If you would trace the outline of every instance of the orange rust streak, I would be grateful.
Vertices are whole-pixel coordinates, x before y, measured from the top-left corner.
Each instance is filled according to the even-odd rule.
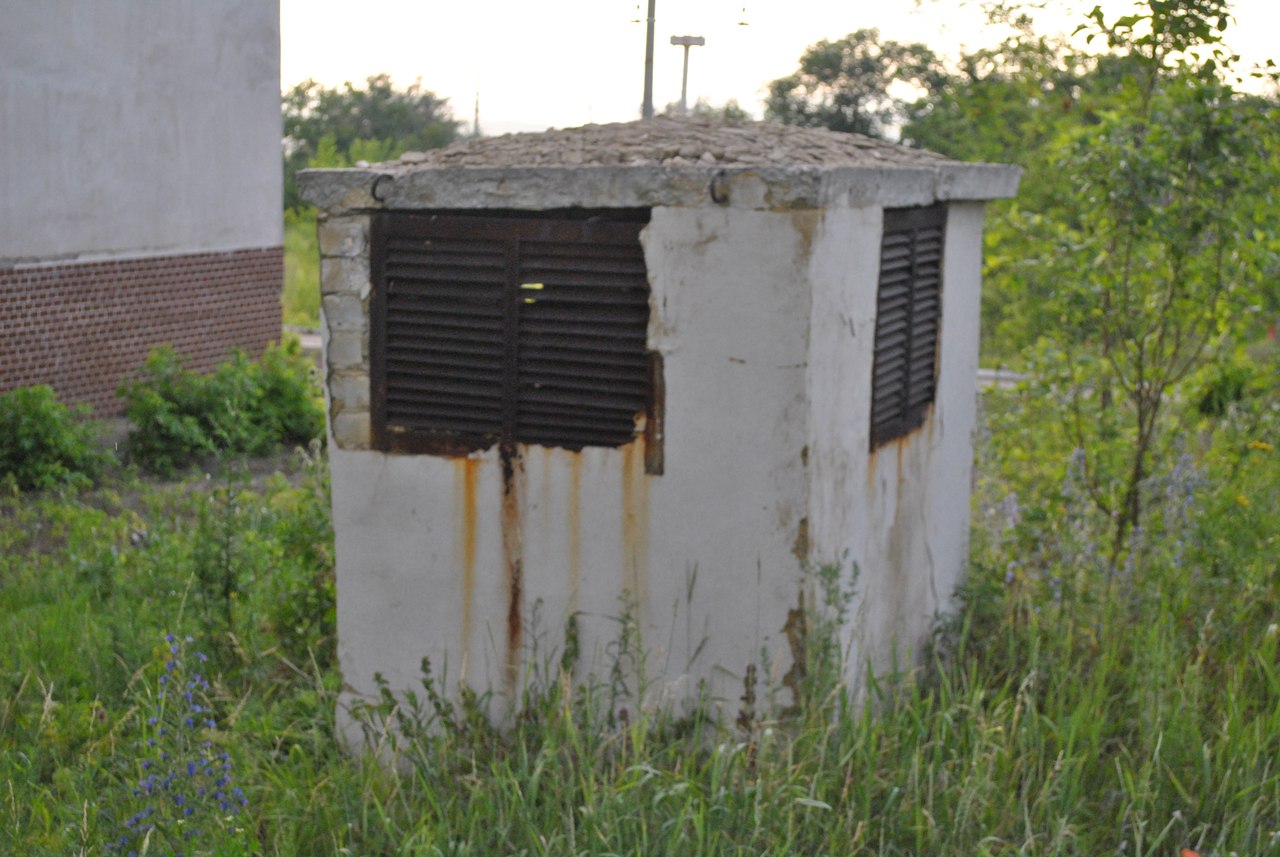
[[[646,597],[644,574],[647,564],[648,496],[648,478],[643,469],[643,451],[639,443],[632,443],[622,448],[622,520],[625,586],[637,609],[642,607]]]
[[[887,441],[869,452],[867,475],[868,488],[873,485],[878,474],[878,460],[881,453],[888,447],[892,446],[896,455],[897,481],[900,485],[903,479],[904,466],[903,459],[906,448],[915,432]]]
[[[479,460],[467,458],[455,461],[455,469],[461,469],[460,536],[463,571],[462,635],[461,677],[464,682],[466,678],[473,617],[473,605],[475,581],[475,566],[477,546],[477,489]]]
[[[635,551],[638,581],[638,596],[647,595],[647,578],[649,563],[649,501],[650,475],[644,465],[646,453],[643,438],[636,445],[637,466],[633,472],[636,483],[637,502],[635,511],[636,517],[636,536]]]

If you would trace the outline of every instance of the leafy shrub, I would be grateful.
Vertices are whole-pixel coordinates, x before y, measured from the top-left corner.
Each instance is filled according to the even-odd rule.
[[[95,427],[85,420],[88,409],[82,406],[73,410],[59,401],[54,391],[46,384],[15,389],[0,395],[0,478],[11,477],[20,490],[47,489],[62,486],[81,487],[92,483],[102,468],[106,455],[97,448]]]
[[[262,426],[267,434],[276,436],[278,442],[305,446],[311,441],[322,436],[324,429],[324,417],[314,377],[314,366],[303,353],[296,338],[289,338],[282,345],[268,348],[259,363],[251,365],[250,370],[261,396],[259,413]]]
[[[313,385],[310,364],[295,340],[269,347],[260,362],[254,363],[239,349],[210,376],[191,372],[169,345],[152,350],[137,381],[122,386],[119,394],[127,400],[126,415],[132,424],[129,440],[131,454],[146,468],[165,475],[203,455],[265,455],[282,444],[305,444],[322,434],[323,416]]]

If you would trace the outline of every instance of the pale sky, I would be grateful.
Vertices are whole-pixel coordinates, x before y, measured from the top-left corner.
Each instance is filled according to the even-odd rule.
[[[470,124],[478,90],[481,130],[487,134],[637,119],[642,98],[646,0],[362,0],[281,0],[282,89],[311,77],[328,86],[362,82],[370,75],[386,71],[402,87],[421,77],[423,86],[448,99],[455,117]],[[654,99],[657,110],[679,99],[683,49],[669,44],[672,35],[702,35],[707,45],[690,49],[689,103],[703,96],[718,104],[731,98],[759,117],[766,83],[795,70],[804,47],[821,39],[836,39],[859,28],[878,27],[884,40],[921,41],[944,55],[997,43],[1004,31],[984,29],[980,5],[970,0],[656,0]],[[1235,0],[1236,25],[1227,32],[1229,45],[1250,63],[1276,56],[1274,35],[1280,28],[1279,0]],[[1096,0],[1047,0],[1048,9],[1036,15],[1039,32],[1070,32]],[[1125,0],[1101,0],[1110,17],[1129,9]]]

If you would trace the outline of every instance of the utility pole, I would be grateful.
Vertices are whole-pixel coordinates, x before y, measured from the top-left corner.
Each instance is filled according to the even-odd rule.
[[[705,46],[705,38],[700,36],[671,36],[670,44],[684,47],[682,82],[679,112],[680,116],[687,116],[687,88],[689,57],[689,47],[694,46]]]
[[[653,72],[654,50],[655,12],[656,0],[648,0],[648,6],[644,82],[644,92],[642,106],[642,118],[649,119],[654,116],[653,99]]]

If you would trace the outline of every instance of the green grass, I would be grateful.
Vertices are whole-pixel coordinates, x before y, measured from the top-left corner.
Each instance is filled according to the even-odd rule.
[[[341,681],[334,666],[332,564],[323,462],[252,484],[229,476],[176,484],[122,483],[98,490],[0,499],[0,855],[104,854],[138,804],[131,791],[157,749],[145,745],[171,631],[208,655],[209,697],[218,727],[202,735],[229,758],[248,806],[201,831],[195,853],[295,855],[579,854],[1176,855],[1183,846],[1207,855],[1280,855],[1280,549],[1280,459],[1277,411],[1262,407],[1198,427],[1198,453],[1169,464],[1152,483],[1153,512],[1125,568],[1109,569],[1099,560],[1110,524],[1078,496],[1067,455],[1040,464],[1030,485],[1012,449],[1017,434],[996,434],[981,459],[971,577],[962,613],[940,631],[929,663],[902,676],[874,679],[856,696],[835,681],[834,646],[814,645],[799,713],[787,717],[730,700],[720,720],[703,708],[653,712],[616,698],[608,676],[578,685],[553,675],[527,692],[524,715],[501,731],[480,715],[484,700],[449,706],[429,676],[417,690],[418,712],[391,696],[363,716],[386,764],[338,751],[332,712]],[[1019,424],[1038,396],[1016,392],[989,403],[991,425]],[[815,639],[828,641],[836,628],[814,618]]]
[[[302,213],[287,208],[284,213],[284,286],[282,298],[283,324],[308,328],[318,328],[320,311],[319,260],[315,209],[308,207]]]

